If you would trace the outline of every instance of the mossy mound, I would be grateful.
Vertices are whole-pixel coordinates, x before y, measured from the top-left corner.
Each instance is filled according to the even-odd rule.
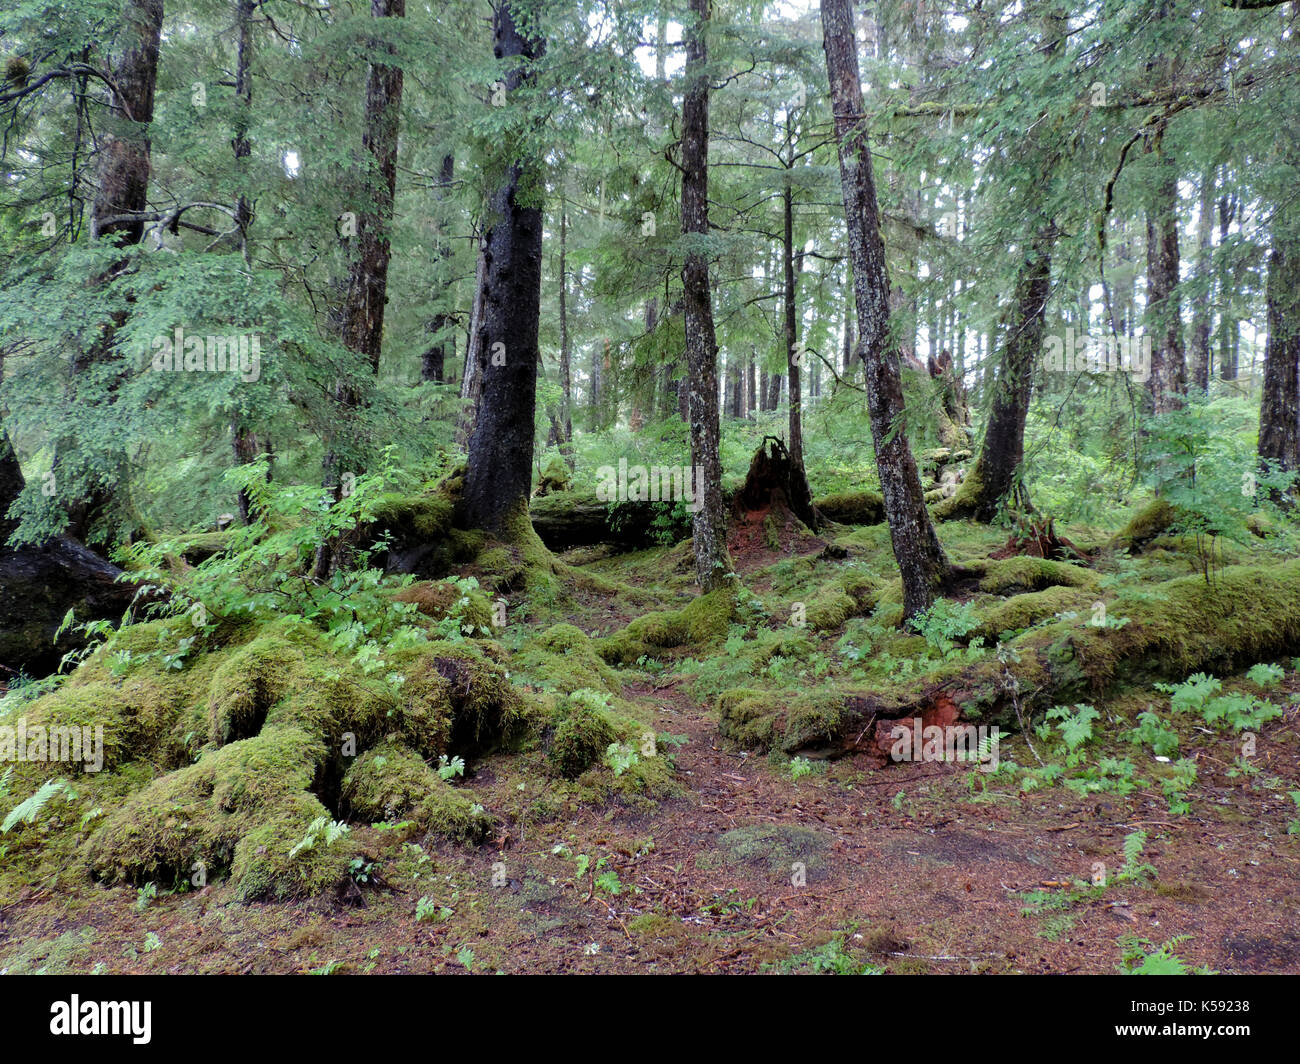
[[[1015,633],[1066,612],[1086,609],[1094,596],[1069,586],[1051,586],[1041,591],[1017,595],[994,605],[981,613],[980,626],[969,634],[973,637],[982,636],[987,642],[995,642],[1009,633]]]
[[[1179,520],[1178,510],[1164,499],[1157,497],[1134,513],[1127,523],[1108,543],[1108,549],[1115,550],[1127,549],[1136,553],[1151,541],[1173,528]]]
[[[681,609],[649,613],[632,621],[621,631],[595,641],[596,650],[605,661],[611,664],[630,664],[645,656],[652,656],[655,650],[685,646],[696,648],[706,647],[724,637],[736,613],[737,597],[735,588],[725,587],[699,596]]]
[[[619,731],[602,699],[592,697],[593,691],[579,690],[571,697],[561,700],[555,712],[555,729],[550,743],[549,756],[557,772],[566,779],[575,779],[599,762],[609,746],[617,741]]]
[[[777,749],[789,754],[830,745],[841,730],[845,697],[843,692],[830,690],[810,692],[760,690],[744,688],[726,691],[718,699],[721,735],[743,746],[766,750]]]
[[[842,574],[818,591],[806,604],[806,618],[808,626],[817,631],[834,631],[840,628],[848,618],[868,613],[874,607],[879,584],[861,570],[851,570]]]
[[[622,689],[614,671],[597,652],[590,638],[574,625],[563,623],[551,626],[526,643],[515,656],[513,666],[541,687],[567,694],[582,688],[601,690],[617,695]]]
[[[839,523],[851,525],[875,525],[885,521],[883,496],[878,492],[865,490],[834,493],[830,494],[814,500],[814,507],[827,519]]]
[[[979,587],[981,591],[1002,595],[1023,591],[1040,591],[1048,587],[1089,588],[1098,586],[1098,576],[1091,570],[1069,563],[1025,556],[981,562],[967,568],[980,573]]]
[[[241,628],[230,642],[191,653],[183,668],[172,668],[159,656],[141,657],[169,631],[174,646],[176,622],[131,626],[79,668],[60,689],[17,708],[29,726],[103,725],[103,772],[78,775],[46,813],[13,827],[5,841],[19,871],[33,877],[72,863],[107,882],[170,882],[228,872],[239,900],[311,894],[339,882],[354,851],[337,815],[344,778],[351,778],[350,806],[369,814],[411,792],[412,773],[429,788],[411,813],[430,828],[468,839],[483,838],[491,824],[431,771],[421,776],[415,766],[443,754],[470,756],[520,741],[537,721],[538,707],[519,693],[490,653],[491,643],[425,641],[393,651],[369,673],[340,653],[323,633],[299,618]],[[17,764],[0,798],[0,814],[8,813],[56,774],[49,764]],[[375,758],[358,770],[353,759],[375,749],[393,750],[394,781],[387,788],[375,774]]]
[[[399,744],[387,743],[370,750],[356,759],[343,779],[342,798],[344,808],[350,816],[375,821],[411,821],[419,830],[466,842],[479,843],[489,838],[497,826],[497,819],[446,781],[421,757]]]

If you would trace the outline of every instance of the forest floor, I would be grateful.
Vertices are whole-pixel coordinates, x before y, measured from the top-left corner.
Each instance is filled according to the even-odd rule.
[[[1027,791],[959,764],[911,763],[876,767],[858,757],[799,761],[743,750],[721,738],[710,700],[692,695],[691,659],[669,653],[652,668],[623,669],[624,696],[673,741],[678,796],[638,805],[590,803],[547,776],[541,751],[491,755],[473,763],[462,785],[487,809],[531,811],[506,817],[495,841],[477,848],[357,824],[354,837],[372,867],[361,886],[306,900],[241,904],[225,880],[194,891],[160,892],[87,883],[76,889],[33,887],[0,910],[0,972],[285,973],[457,972],[566,973],[692,972],[1109,973],[1164,946],[1187,963],[1227,973],[1300,973],[1300,838],[1287,832],[1297,814],[1287,792],[1300,787],[1300,674],[1290,669],[1270,696],[1286,708],[1260,728],[1257,772],[1234,772],[1236,737],[1201,728],[1184,754],[1199,767],[1189,811],[1175,816],[1157,786],[1091,793],[1051,786]],[[569,620],[589,630],[614,630],[630,616],[624,605],[590,594]],[[596,561],[592,571],[666,569],[666,551],[652,551],[624,560]],[[1033,764],[1024,736],[1003,738],[1001,758]],[[750,563],[749,584],[764,589],[775,555]],[[1125,706],[1164,697],[1144,688],[1124,692]],[[1124,843],[1142,831],[1140,854]],[[1093,885],[1102,864],[1107,885]]]

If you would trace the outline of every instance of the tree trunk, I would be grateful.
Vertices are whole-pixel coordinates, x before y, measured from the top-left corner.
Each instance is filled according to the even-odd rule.
[[[1276,462],[1284,471],[1300,470],[1300,324],[1300,249],[1275,235],[1274,246],[1269,258],[1266,291],[1268,333],[1265,352],[1258,449],[1260,458]]]
[[[367,173],[362,192],[365,209],[358,213],[356,254],[351,266],[340,338],[347,349],[367,357],[373,372],[378,375],[384,320],[390,252],[389,235],[393,214],[403,77],[402,68],[371,62],[368,72],[364,114],[363,148],[367,155]],[[404,18],[405,0],[371,0],[371,18]],[[391,56],[393,48],[374,42],[374,47]]]
[[[890,292],[867,127],[865,122],[851,0],[820,0],[824,43],[832,101],[859,328],[858,352],[864,364],[870,421],[882,494],[884,498],[894,554],[901,570],[905,619],[929,608],[937,591],[950,574],[950,566],[927,512],[917,468],[902,422],[904,407],[898,352],[889,339]]]
[[[1178,235],[1177,176],[1174,160],[1164,152],[1159,142],[1163,129],[1151,135],[1147,150],[1157,154],[1158,181],[1153,199],[1147,211],[1147,328],[1153,336],[1150,375],[1147,384],[1149,410],[1156,415],[1182,407],[1186,394],[1186,369],[1179,302],[1175,290],[1179,280],[1180,256]]]
[[[804,462],[802,430],[802,390],[801,373],[804,354],[799,345],[797,333],[797,284],[802,265],[802,254],[796,263],[793,229],[793,189],[788,179],[783,192],[783,237],[782,244],[784,333],[789,387],[789,408],[788,483],[785,487],[791,509],[815,532],[821,525],[820,516],[813,505]],[[787,118],[787,138],[794,153],[792,127]]]
[[[718,402],[717,349],[712,312],[708,262],[697,243],[686,258],[682,272],[687,363],[689,371],[689,418],[693,467],[703,476],[703,500],[697,499],[693,525],[693,547],[697,582],[706,593],[723,585],[732,569],[725,541],[726,525],[721,486],[720,437]],[[688,0],[692,17],[685,29],[687,91],[683,103],[682,126],[681,222],[683,235],[704,241],[709,235],[708,208],[709,88],[707,40],[711,0]]]
[[[1003,500],[1011,495],[1021,507],[1029,503],[1017,481],[1024,454],[1024,432],[1032,391],[1034,371],[1042,348],[1046,306],[1050,293],[1051,255],[1057,232],[1050,221],[1041,224],[1018,271],[1015,298],[993,386],[992,404],[982,445],[973,471],[953,497],[936,507],[936,515],[946,519],[969,516],[980,522],[992,522]]]
[[[234,92],[238,105],[234,125],[233,151],[240,182],[240,190],[236,204],[236,222],[239,229],[241,249],[247,262],[247,238],[252,219],[252,205],[245,188],[246,172],[243,161],[251,157],[252,148],[248,133],[251,117],[252,95],[251,67],[252,51],[252,21],[257,0],[236,0],[235,8],[237,40]],[[265,445],[256,432],[246,422],[241,412],[237,411],[231,425],[234,461],[238,465],[250,464],[265,450],[269,450],[269,440]],[[252,502],[248,493],[242,488],[237,491],[237,509],[242,523],[247,525],[253,517]]]
[[[468,445],[468,467],[456,517],[462,527],[482,530],[511,543],[525,534],[533,461],[541,290],[543,221],[541,205],[521,200],[533,183],[534,161],[518,158],[511,161],[489,207],[491,225],[486,238],[481,327],[486,349],[480,407]],[[545,41],[523,36],[515,21],[513,0],[504,0],[494,13],[494,54],[500,58],[519,57],[530,62],[544,54]],[[504,77],[507,96],[529,79],[524,66],[516,66]]]
[[[445,312],[438,312],[429,323],[431,342],[421,357],[421,381],[443,383],[446,378],[446,366],[449,358],[455,358],[455,333],[453,328],[454,316]],[[445,234],[441,231],[433,249],[434,264],[436,281],[444,287],[438,298],[447,299],[450,280],[448,268],[452,255],[452,248]],[[454,154],[446,153],[442,160],[438,183],[438,199],[444,210],[454,178]],[[445,226],[448,222],[444,216],[439,223]]]
[[[1221,300],[1219,336],[1221,379],[1225,381],[1235,381],[1238,376],[1238,327],[1236,319],[1231,315],[1231,293],[1225,284]],[[1237,198],[1225,190],[1218,200],[1219,242],[1221,246],[1226,242],[1238,208]],[[1227,182],[1227,172],[1225,167],[1225,187]]]
[[[562,451],[571,470],[574,464],[572,449],[573,432],[572,423],[572,381],[571,348],[567,308],[567,204],[561,204],[560,288],[559,295],[560,327],[560,379],[562,394],[562,406],[561,423],[563,434]]]

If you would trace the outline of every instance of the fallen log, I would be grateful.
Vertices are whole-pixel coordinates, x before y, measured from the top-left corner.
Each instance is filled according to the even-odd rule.
[[[54,637],[70,607],[78,620],[119,620],[129,606],[136,591],[134,584],[117,582],[122,571],[74,539],[59,536],[40,546],[0,549],[0,665],[5,670],[0,679],[11,679],[14,673],[36,678],[55,672],[64,654],[85,645],[85,638],[74,632],[63,632],[56,646]]]
[[[1027,632],[1010,642],[1004,657],[946,666],[922,677],[854,691],[814,692],[736,689],[719,696],[720,732],[740,745],[830,757],[861,753],[883,765],[891,729],[898,721],[921,718],[925,726],[963,721],[1015,730],[1051,706],[1102,697],[1120,684],[1141,685],[1160,680],[1181,680],[1198,670],[1222,674],[1300,652],[1300,560],[1280,564],[1225,567],[1211,583],[1198,574],[1152,585],[1149,600],[1110,606],[1112,625],[1093,626],[1091,611]]]

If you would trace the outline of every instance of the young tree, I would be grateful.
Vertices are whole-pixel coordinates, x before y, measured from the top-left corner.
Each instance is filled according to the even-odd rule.
[[[869,416],[880,482],[894,554],[902,575],[905,618],[926,610],[950,573],[950,566],[925,505],[917,468],[902,421],[904,406],[898,353],[889,336],[889,282],[880,222],[868,128],[864,113],[851,0],[821,0],[824,46],[832,100],[859,329],[858,353],[864,364]]]

